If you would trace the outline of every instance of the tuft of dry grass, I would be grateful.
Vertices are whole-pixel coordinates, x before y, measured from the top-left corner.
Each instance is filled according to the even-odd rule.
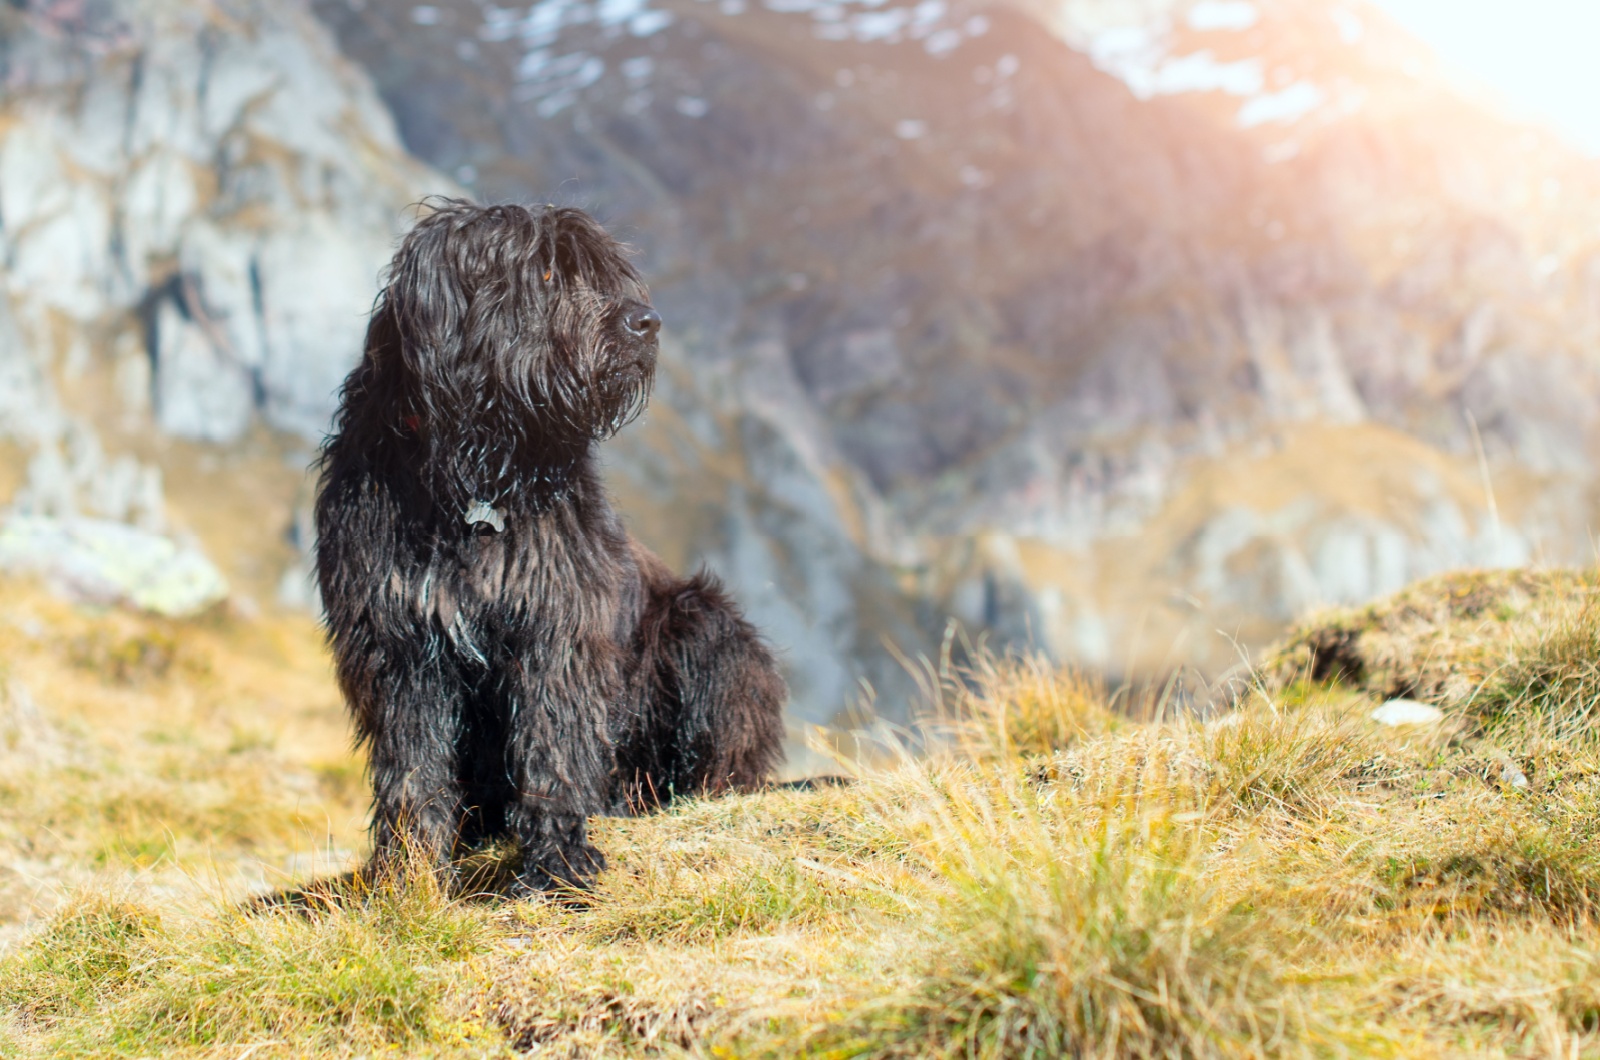
[[[1118,727],[1118,716],[1109,708],[1107,691],[1101,680],[1074,667],[1055,664],[1038,654],[994,654],[980,651],[970,665],[947,680],[948,703],[954,715],[953,730],[959,746],[971,756],[992,761],[1050,755],[1084,739],[1105,734]]]
[[[1054,792],[1045,795],[1014,779],[972,774],[927,793],[932,821],[921,852],[927,872],[948,888],[942,918],[954,941],[930,963],[927,979],[913,995],[862,1009],[824,1051],[852,1055],[997,1057],[1198,1055],[1254,1039],[1263,1020],[1283,1034],[1300,1032],[1299,1013],[1283,1006],[1274,953],[1262,943],[1274,933],[1270,924],[1240,908],[1233,878],[1216,871],[1218,837],[1202,810],[1173,811],[1176,806],[1202,806],[1205,792],[1193,788],[1174,800],[1135,789],[1149,765],[1141,762],[1119,778],[1126,783],[1079,801]]]
[[[1600,600],[1591,591],[1567,602],[1536,628],[1513,637],[1507,659],[1489,678],[1473,704],[1477,713],[1492,721],[1541,732],[1557,740],[1580,736],[1594,729],[1600,707]]]

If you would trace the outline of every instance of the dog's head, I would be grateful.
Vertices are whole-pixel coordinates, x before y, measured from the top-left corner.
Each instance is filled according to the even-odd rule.
[[[653,383],[661,318],[649,303],[647,290],[619,243],[582,209],[558,207],[480,206],[457,200],[433,200],[432,211],[406,237],[393,262],[368,332],[367,356],[378,373],[397,371],[407,376],[409,414],[435,430],[449,430],[475,420],[514,424],[517,432],[546,444],[580,444],[612,434],[642,411]]]

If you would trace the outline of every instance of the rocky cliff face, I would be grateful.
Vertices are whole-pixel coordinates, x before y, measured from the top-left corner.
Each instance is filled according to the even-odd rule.
[[[406,205],[430,183],[397,143],[388,117],[362,78],[340,61],[316,25],[294,5],[94,2],[16,4],[4,12],[3,72],[8,126],[0,156],[0,212],[7,288],[34,349],[39,349],[50,317],[81,326],[66,342],[93,341],[92,326],[134,328],[129,350],[150,365],[150,384],[123,386],[131,405],[148,398],[157,426],[173,436],[226,444],[240,440],[258,413],[269,426],[313,437],[325,428],[329,400],[359,344],[361,317]]]
[[[281,538],[289,531],[301,471],[282,467],[264,497],[237,464],[249,458],[251,432],[278,432],[267,446],[301,467],[326,426],[331,396],[358,350],[364,313],[409,201],[450,184],[408,158],[366,77],[341,59],[325,32],[303,8],[278,3],[58,2],[0,5],[0,374],[0,430],[13,444],[7,486],[13,510],[46,519],[102,518],[193,539],[197,530],[227,567],[287,567],[290,595],[307,600],[302,573]],[[253,493],[262,512],[223,514],[231,499],[245,505]],[[262,568],[244,581],[271,581],[276,575]]]
[[[456,182],[480,197],[577,201],[636,244],[669,324],[660,391],[648,420],[611,446],[612,480],[637,532],[678,565],[708,561],[725,575],[791,661],[799,720],[827,721],[867,680],[896,710],[906,679],[885,643],[931,652],[948,617],[1120,672],[1190,663],[1216,672],[1307,605],[1365,599],[1429,571],[1462,564],[1587,559],[1600,376],[1600,222],[1596,167],[1543,134],[1507,124],[1451,89],[1420,50],[1363,4],[1308,0],[1015,0],[542,0],[534,5],[318,0],[311,7],[240,0],[15,0],[0,12],[0,248],[6,267],[0,420],[16,447],[15,507],[40,514],[79,512],[195,532],[246,589],[304,597],[293,538],[304,461],[325,422],[406,203]]]

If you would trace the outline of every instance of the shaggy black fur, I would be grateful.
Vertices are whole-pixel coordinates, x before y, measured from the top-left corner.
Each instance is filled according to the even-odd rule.
[[[443,866],[466,849],[505,835],[521,842],[518,892],[589,883],[604,862],[585,834],[588,815],[638,811],[680,794],[755,789],[780,759],[784,686],[768,649],[711,576],[681,579],[628,535],[610,505],[595,466],[594,449],[643,409],[653,381],[660,321],[623,249],[580,209],[489,206],[443,200],[403,241],[371,318],[362,361],[344,385],[334,433],[326,445],[316,513],[318,575],[341,686],[370,759],[374,796],[374,868],[409,850]]]

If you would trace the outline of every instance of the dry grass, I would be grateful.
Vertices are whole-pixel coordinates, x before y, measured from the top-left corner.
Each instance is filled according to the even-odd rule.
[[[0,581],[0,944],[79,890],[133,887],[137,892],[195,896],[257,889],[301,877],[311,864],[340,867],[363,842],[364,796],[317,629],[307,617],[285,616],[245,619],[222,611],[181,622],[68,606],[28,583]]]
[[[1583,708],[1578,701],[1600,689],[1594,651],[1597,647],[1596,582],[1592,572],[1498,570],[1457,572],[1430,579],[1363,608],[1331,610],[1310,617],[1268,654],[1259,671],[1262,687],[1280,695],[1299,681],[1338,682],[1376,697],[1413,697],[1481,717],[1494,717],[1533,698],[1547,709]]]
[[[318,654],[234,618],[159,627],[121,614],[81,615],[9,586],[16,607],[49,608],[50,633],[7,641],[8,704],[1,832],[9,874],[54,882],[2,911],[23,932],[0,963],[0,1051],[21,1056],[245,1055],[937,1057],[1600,1056],[1600,739],[1592,724],[1600,617],[1586,604],[1588,579],[1485,577],[1425,585],[1390,603],[1308,627],[1268,665],[1259,689],[1224,718],[1126,722],[1093,680],[1033,659],[986,658],[938,686],[944,709],[929,753],[867,772],[855,786],[688,803],[658,817],[595,823],[611,866],[592,895],[523,904],[454,902],[420,879],[311,914],[244,915],[236,902],[327,840],[356,845],[359,789]],[[1398,681],[1444,705],[1455,720],[1431,730],[1381,729],[1366,714]],[[1341,684],[1315,680],[1304,649],[1324,629],[1367,669]],[[1452,657],[1476,676],[1471,693],[1452,683]]]

